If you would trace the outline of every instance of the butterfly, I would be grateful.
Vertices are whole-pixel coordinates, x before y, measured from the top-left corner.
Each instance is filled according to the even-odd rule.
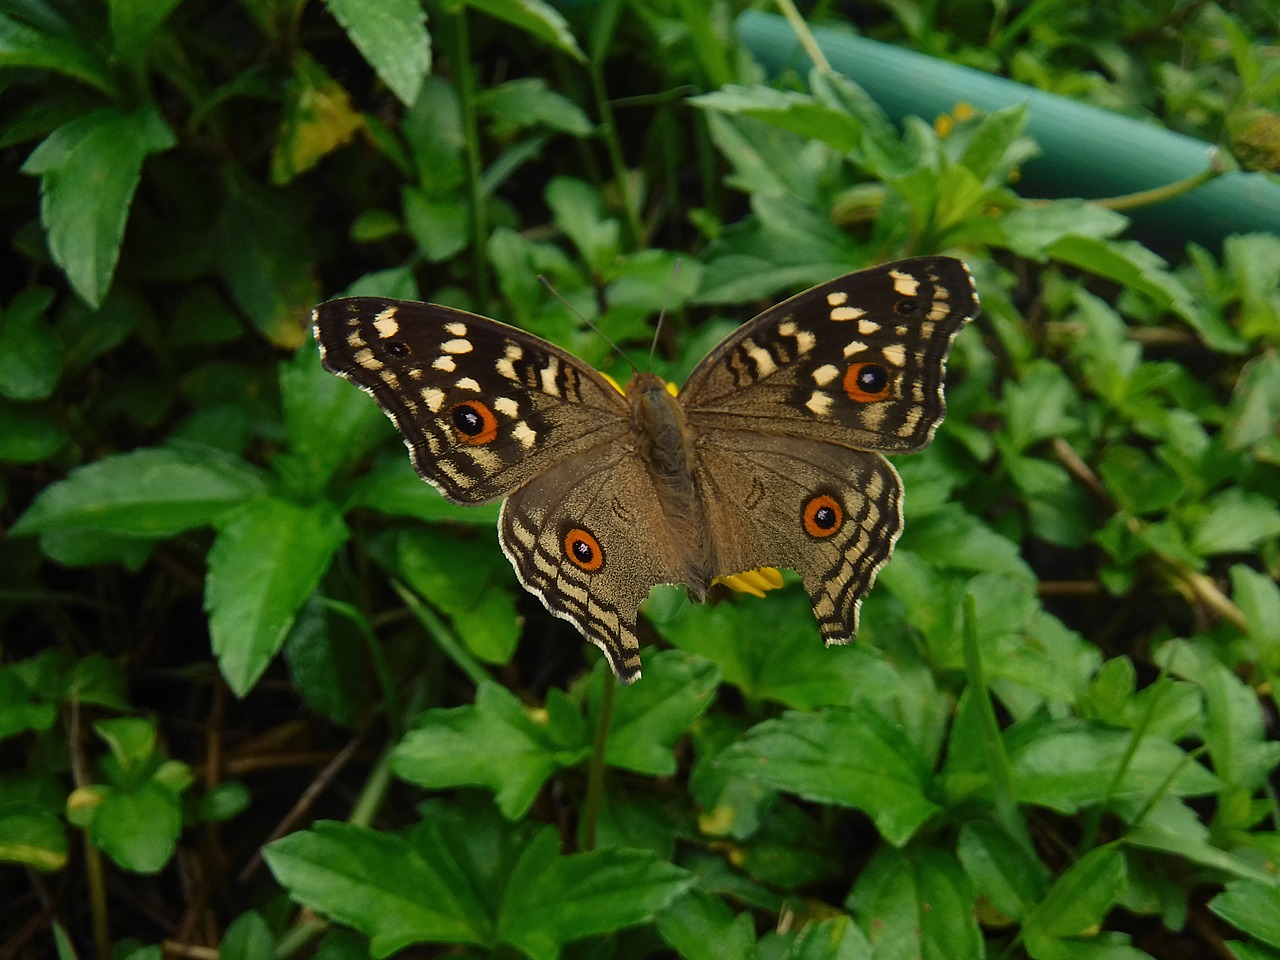
[[[961,260],[920,256],[833,278],[770,308],[733,331],[699,363],[676,395],[653,373],[636,373],[623,390],[577,358],[541,338],[488,318],[434,304],[370,297],[339,298],[318,305],[312,319],[324,366],[369,393],[402,433],[417,473],[455,504],[476,505],[504,498],[498,525],[500,544],[524,587],[603,651],[621,683],[640,677],[637,610],[656,584],[684,584],[693,600],[704,600],[714,579],[760,568],[793,567],[804,582],[822,638],[829,644],[849,642],[857,632],[860,601],[891,554],[902,527],[903,484],[883,454],[916,452],[927,445],[945,414],[944,369],[953,338],[979,308],[972,277]]]

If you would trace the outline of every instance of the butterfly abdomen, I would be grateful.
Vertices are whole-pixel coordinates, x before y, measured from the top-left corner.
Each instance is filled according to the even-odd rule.
[[[660,504],[664,531],[655,531],[661,540],[668,540],[671,548],[670,559],[677,562],[692,598],[699,601],[704,598],[712,578],[714,544],[710,542],[703,501],[695,478],[693,437],[686,422],[683,409],[660,378],[652,374],[635,374],[626,389],[639,454],[653,483]]]

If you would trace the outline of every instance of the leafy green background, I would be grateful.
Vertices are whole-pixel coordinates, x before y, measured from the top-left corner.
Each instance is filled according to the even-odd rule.
[[[1017,193],[1036,156],[1025,105],[976,113],[959,85],[949,113],[893,123],[857,85],[817,63],[770,75],[733,32],[741,4],[657,0],[546,3],[541,0],[10,0],[0,5],[0,213],[9,239],[0,275],[0,653],[0,941],[11,956],[160,958],[162,942],[187,956],[360,958],[408,949],[455,956],[761,958],[1280,958],[1277,674],[1280,670],[1280,225],[1202,246],[1144,226],[1143,211],[1217,176],[1275,187],[1280,76],[1275,9],[1259,3],[865,3],[855,13],[863,34],[1134,118],[1110,162],[1142,170],[1145,134],[1166,127],[1220,148],[1194,182],[1138,197],[1042,200]],[[314,303],[344,293],[430,298],[520,324],[624,379],[628,368],[601,333],[641,360],[666,309],[653,367],[678,382],[722,335],[772,300],[860,266],[937,251],[964,257],[976,274],[985,312],[955,343],[945,422],[929,451],[896,461],[907,485],[906,534],[866,604],[858,643],[824,650],[799,585],[702,607],[663,587],[647,603],[644,680],[618,690],[593,649],[519,590],[494,537],[495,508],[452,508],[414,476],[397,437],[367,397],[321,370],[307,324]],[[845,31],[856,25],[842,5],[817,4],[807,21]],[[799,17],[778,36],[809,38]]]

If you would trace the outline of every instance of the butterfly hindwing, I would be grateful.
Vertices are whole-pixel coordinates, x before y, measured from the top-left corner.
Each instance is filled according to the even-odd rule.
[[[323,302],[314,312],[315,331],[325,368],[348,379],[372,395],[404,437],[417,472],[454,503],[477,504],[503,497],[571,454],[607,443],[626,429],[627,406],[623,397],[594,370],[546,341],[491,319],[438,305],[371,297],[356,297]]]
[[[770,308],[732,333],[695,368],[680,395],[692,426],[702,431],[745,430],[804,437],[857,449],[896,453],[916,451],[926,446],[945,413],[943,386],[946,359],[954,335],[978,310],[971,274],[959,260],[943,257],[922,257],[871,268],[829,281]]]

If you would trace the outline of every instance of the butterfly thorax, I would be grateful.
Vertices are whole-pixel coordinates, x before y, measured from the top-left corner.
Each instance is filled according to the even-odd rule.
[[[673,555],[680,557],[685,582],[693,599],[702,600],[713,576],[713,546],[702,533],[707,529],[704,506],[694,470],[695,455],[693,438],[680,403],[668,392],[665,382],[653,373],[636,373],[626,387],[638,452],[653,482],[667,527],[673,539]]]

